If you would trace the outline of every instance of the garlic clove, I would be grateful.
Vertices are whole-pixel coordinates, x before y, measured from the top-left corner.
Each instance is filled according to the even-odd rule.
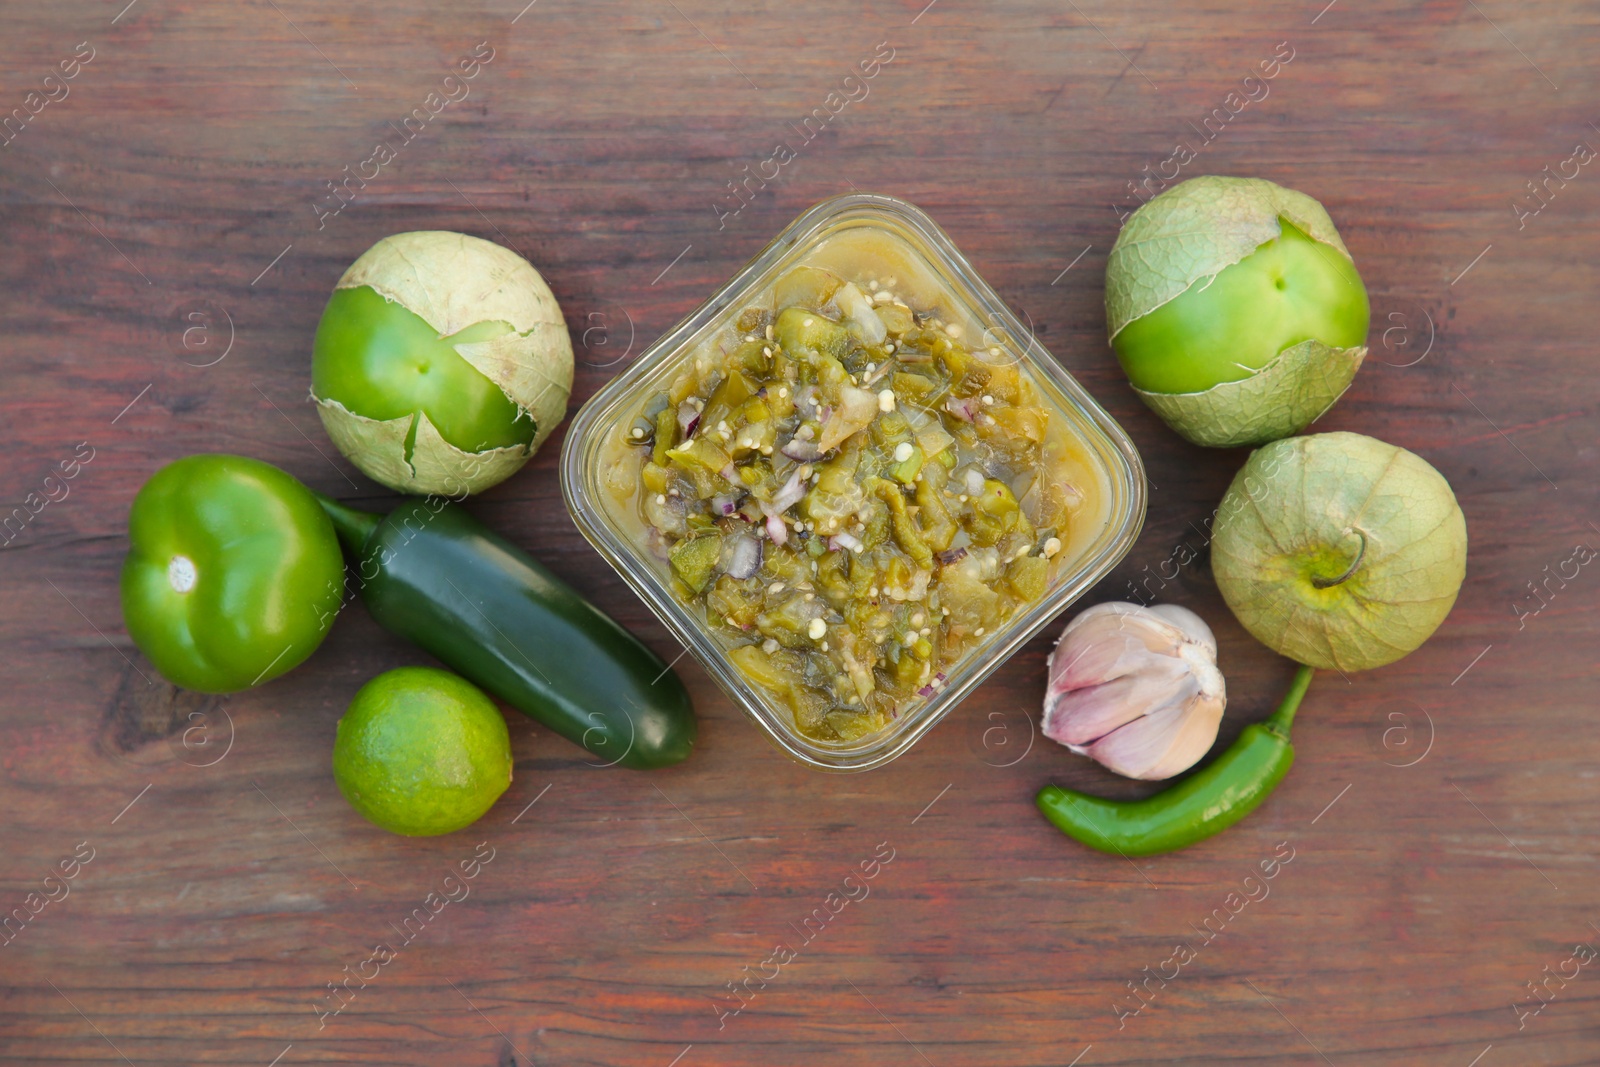
[[[1125,676],[1153,669],[1178,656],[1187,641],[1185,632],[1168,620],[1136,605],[1114,602],[1093,607],[1078,616],[1070,623],[1048,661],[1050,693],[1103,684]]]
[[[1185,686],[1184,696],[1107,734],[1088,746],[1074,748],[1122,776],[1144,780],[1163,780],[1186,770],[1204,757],[1214,743],[1223,712],[1223,701],[1202,696],[1191,679]]]
[[[1174,657],[1155,657],[1146,651],[1136,670],[1108,682],[1061,690],[1052,689],[1043,724],[1045,735],[1069,747],[1086,745],[1139,718],[1144,717],[1170,700],[1188,678],[1188,673]]]
[[[1132,634],[1119,630],[1089,626],[1078,631],[1058,645],[1047,662],[1051,692],[1101,685],[1113,681],[1137,670],[1143,665],[1149,653],[1147,646]]]

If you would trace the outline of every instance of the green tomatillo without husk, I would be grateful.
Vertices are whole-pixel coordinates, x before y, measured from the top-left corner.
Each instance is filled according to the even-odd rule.
[[[1364,358],[1370,311],[1366,290],[1331,219],[1320,203],[1304,194],[1261,179],[1203,176],[1180,183],[1144,204],[1124,225],[1110,254],[1106,275],[1107,325],[1112,345],[1137,394],[1176,431],[1197,444],[1220,447],[1266,443],[1301,431],[1328,409],[1349,385]]]
[[[1265,645],[1300,664],[1348,672],[1370,669],[1395,661],[1419,647],[1445,619],[1456,600],[1465,572],[1468,544],[1464,516],[1446,479],[1427,462],[1405,449],[1362,435],[1337,431],[1276,441],[1253,452],[1230,486],[1218,510],[1211,547],[1212,572],[1225,601],[1245,628]]]
[[[311,386],[324,426],[342,453],[375,480],[401,492],[458,496],[488,488],[516,472],[563,419],[574,373],[571,341],[555,298],[537,271],[523,258],[494,243],[448,231],[398,233],[377,243],[352,264],[337,284],[316,331]]]
[[[165,466],[148,480],[134,500],[129,519],[129,551],[121,574],[121,601],[126,628],[142,652],[169,681],[185,689],[226,694],[261,684],[297,666],[320,645],[339,609],[344,585],[343,561],[333,525],[310,491],[281,469],[240,455],[192,455]]]

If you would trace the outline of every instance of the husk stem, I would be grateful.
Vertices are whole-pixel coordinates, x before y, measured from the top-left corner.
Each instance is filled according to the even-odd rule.
[[[1312,577],[1311,582],[1314,587],[1320,589],[1327,589],[1337,586],[1352,577],[1361,565],[1367,546],[1367,538],[1364,531],[1357,529],[1352,531],[1359,539],[1360,543],[1357,554],[1341,575],[1331,579]]]

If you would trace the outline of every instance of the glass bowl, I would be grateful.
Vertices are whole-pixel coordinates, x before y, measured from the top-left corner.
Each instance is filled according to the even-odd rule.
[[[806,765],[833,771],[859,771],[882,765],[907,750],[1020,647],[1117,564],[1135,542],[1145,513],[1145,480],[1140,456],[1123,430],[1045,350],[927,215],[907,201],[884,195],[850,194],[826,200],[802,214],[718,291],[589,400],[574,418],[561,453],[561,483],[566,504],[581,532],[782,751]],[[800,265],[821,266],[863,283],[866,277],[896,276],[895,286],[920,312],[936,306],[939,318],[980,339],[985,358],[1016,363],[1029,375],[1052,422],[1058,418],[1074,446],[1073,460],[1084,503],[1073,514],[1066,543],[1054,559],[1045,593],[946,669],[943,687],[917,699],[881,730],[849,742],[823,742],[799,732],[789,708],[743,676],[726,656],[739,643],[710,628],[700,613],[675,598],[668,565],[647,551],[636,495],[620,496],[618,472],[629,447],[623,439],[646,398],[656,394],[697,354],[720,356],[740,340],[737,315],[780,276]]]

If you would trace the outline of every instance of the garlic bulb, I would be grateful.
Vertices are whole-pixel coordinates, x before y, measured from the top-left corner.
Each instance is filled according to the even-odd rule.
[[[1148,780],[1166,779],[1195,764],[1214,744],[1226,700],[1224,679],[1216,665],[1217,643],[1211,631],[1195,613],[1175,605],[1144,606],[1112,601],[1089,608],[1069,622],[1048,662],[1049,679],[1042,721],[1044,735],[1124,776]]]

